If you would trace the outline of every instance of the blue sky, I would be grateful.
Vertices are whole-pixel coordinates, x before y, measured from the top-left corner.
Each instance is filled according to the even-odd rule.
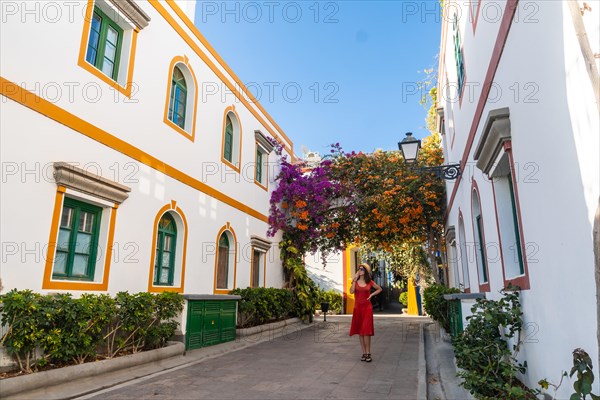
[[[407,131],[412,131],[418,139],[426,136],[425,121],[426,111],[419,103],[420,94],[415,90],[415,82],[425,79],[424,69],[437,67],[441,24],[438,1],[411,2],[407,1],[266,1],[198,1],[195,22],[198,28],[294,143],[296,154],[301,155],[303,147],[326,154],[330,143],[339,142],[345,150],[370,152],[376,149],[393,150]]]

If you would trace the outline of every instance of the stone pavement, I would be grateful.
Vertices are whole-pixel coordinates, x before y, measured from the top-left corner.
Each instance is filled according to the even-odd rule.
[[[425,366],[421,324],[429,319],[404,317],[397,314],[375,313],[375,336],[372,343],[373,363],[360,362],[361,350],[357,336],[349,337],[350,316],[328,316],[326,322],[320,317],[317,322],[305,329],[291,328],[281,336],[227,354],[193,363],[133,380],[126,383],[85,396],[80,399],[252,399],[389,399],[408,400],[425,399]],[[187,357],[204,349],[189,351]]]

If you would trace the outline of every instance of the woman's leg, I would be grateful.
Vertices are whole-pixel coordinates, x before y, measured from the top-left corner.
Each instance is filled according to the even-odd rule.
[[[365,336],[361,335],[359,335],[359,338],[361,346],[362,352],[363,354],[367,354],[365,340]]]
[[[363,338],[364,343],[363,352],[367,354],[370,354],[371,352],[370,348],[371,346],[371,336],[361,336],[361,338]]]

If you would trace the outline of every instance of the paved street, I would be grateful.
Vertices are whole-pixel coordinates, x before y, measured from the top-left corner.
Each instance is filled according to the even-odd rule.
[[[424,371],[419,372],[420,319],[403,317],[396,314],[380,314],[375,316],[375,335],[372,345],[373,363],[360,362],[361,350],[357,336],[349,337],[350,316],[330,316],[325,324],[321,318],[313,326],[300,330],[296,329],[288,331],[285,335],[252,346],[176,370],[153,375],[85,397],[96,399],[204,399],[346,399],[350,398],[373,399],[417,399],[418,378]]]

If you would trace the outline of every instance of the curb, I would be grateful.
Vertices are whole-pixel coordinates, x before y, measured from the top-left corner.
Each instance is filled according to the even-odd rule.
[[[419,340],[418,363],[418,371],[417,394],[417,400],[427,400],[427,372],[425,356],[425,331],[423,327],[423,322],[419,326],[419,334],[420,340]]]
[[[0,384],[0,394],[2,398],[20,393],[37,389],[61,384],[72,381],[75,375],[78,379],[96,376],[102,374],[157,361],[177,356],[183,355],[185,351],[185,344],[178,342],[168,342],[167,346],[162,348],[138,353],[110,359],[69,366],[51,370],[38,372],[26,375],[3,379]]]
[[[162,374],[197,364],[204,361],[286,335],[289,328],[301,330],[313,324],[303,324],[298,317],[286,320],[246,329],[237,329],[237,340],[187,351],[184,344],[180,342],[169,342],[168,347],[102,361],[72,366],[6,379],[0,381],[0,398],[28,398],[67,399],[92,397],[120,386],[125,386],[135,381],[143,381]],[[84,367],[92,371],[83,372]]]
[[[285,320],[276,322],[247,328],[236,329],[236,333],[237,337],[245,337],[253,335],[267,331],[270,331],[285,327],[286,326],[302,322],[301,318],[292,318]]]

